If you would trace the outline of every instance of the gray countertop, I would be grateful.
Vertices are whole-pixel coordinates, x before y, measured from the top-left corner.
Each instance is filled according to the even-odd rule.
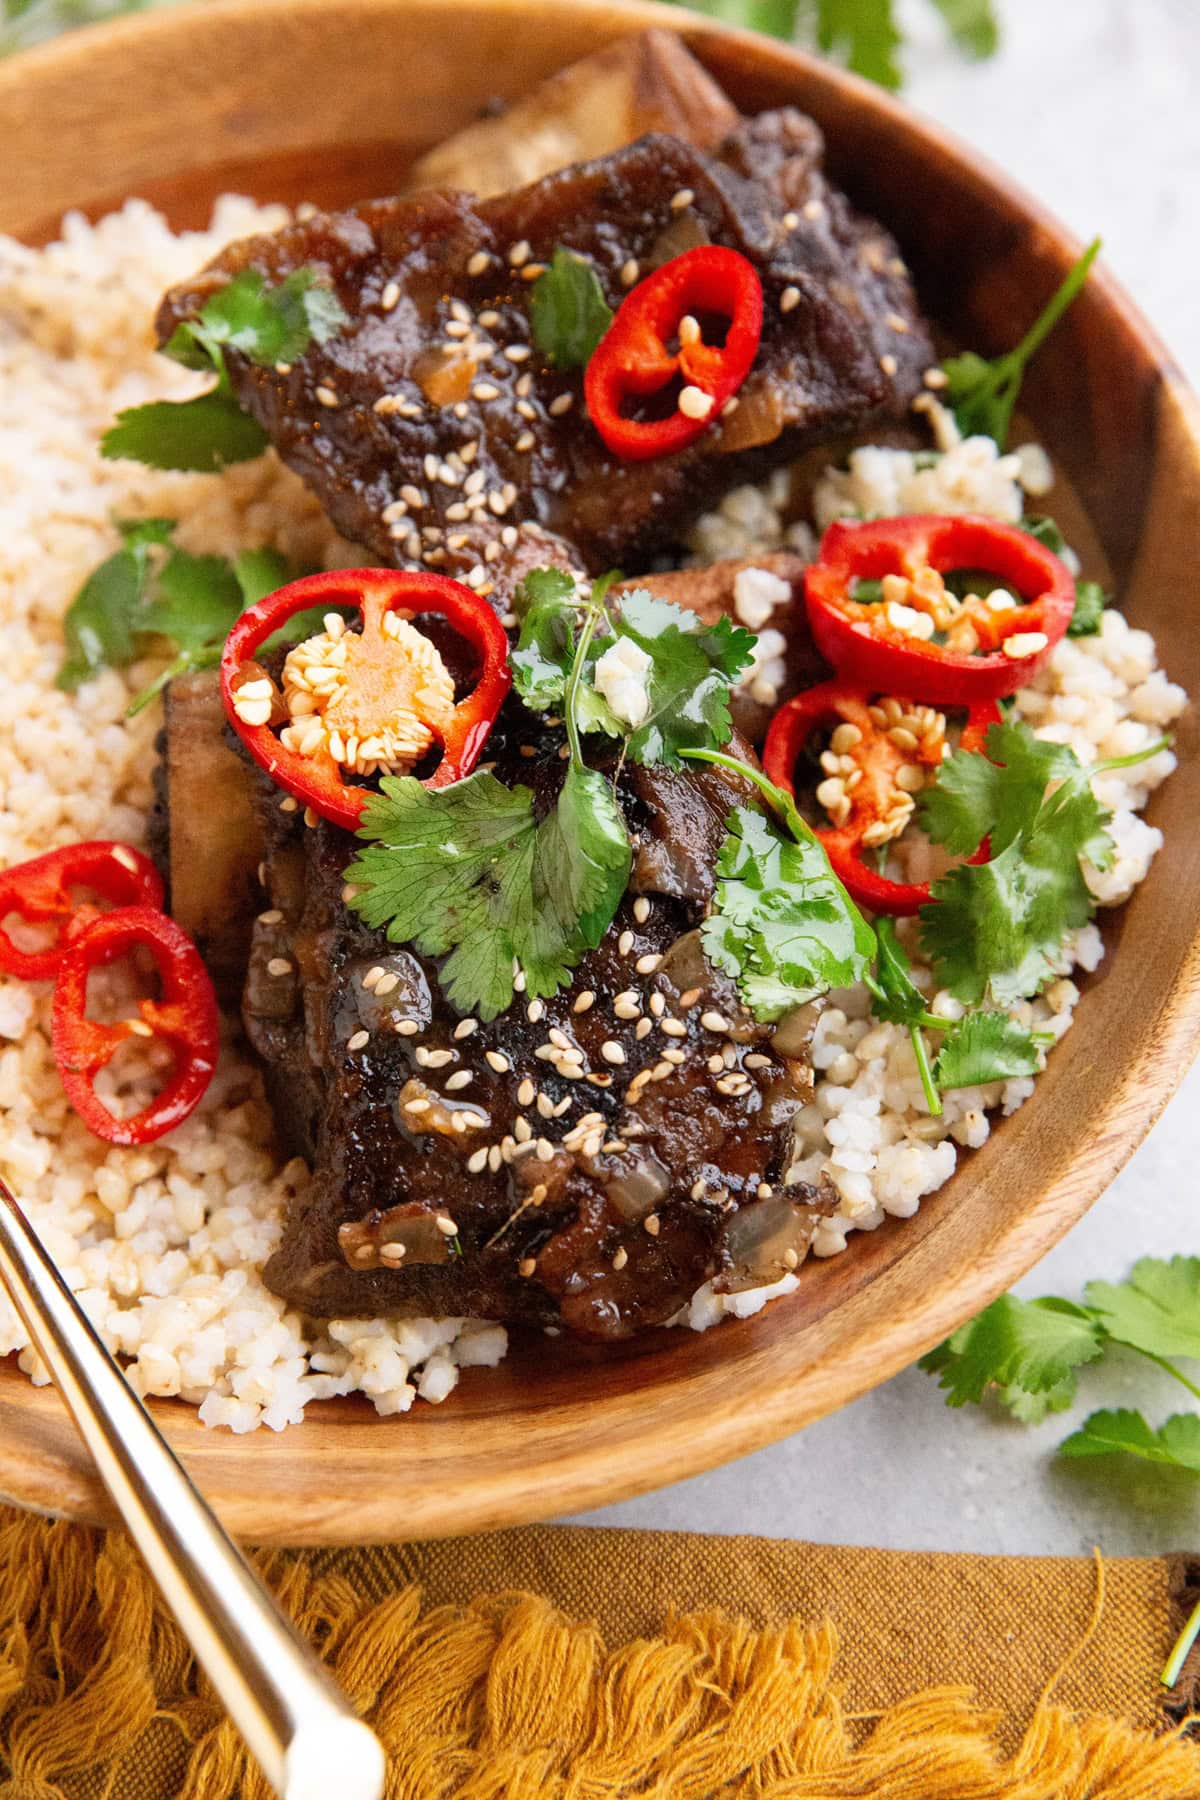
[[[1088,1411],[1101,1406],[1139,1406],[1157,1420],[1187,1401],[1181,1389],[1131,1353],[1084,1377],[1082,1403],[1039,1428],[1020,1427],[979,1407],[950,1413],[932,1379],[911,1369],[805,1432],[731,1466],[643,1498],[585,1515],[582,1522],[766,1535],[865,1545],[1003,1553],[1155,1553],[1200,1543],[1200,1482],[1142,1465],[1097,1467],[1056,1463],[1052,1448]],[[1200,7],[1192,0],[997,0],[1006,31],[1003,52],[989,64],[967,66],[945,48],[932,10],[913,1],[909,100],[985,152],[1086,238],[1103,233],[1106,257],[1194,379],[1200,381],[1199,230],[1200,224]],[[1200,1207],[1191,1184],[1200,1165],[1200,1065],[1196,1066],[1139,1153],[1089,1214],[1019,1287],[1018,1293],[1078,1295],[1087,1279],[1122,1277],[1137,1255],[1200,1251]]]

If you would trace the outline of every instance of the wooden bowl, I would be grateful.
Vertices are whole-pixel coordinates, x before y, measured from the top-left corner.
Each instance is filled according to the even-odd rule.
[[[1167,836],[1150,878],[1107,928],[1111,951],[1036,1094],[914,1219],[859,1237],[841,1259],[806,1265],[798,1293],[755,1318],[697,1335],[683,1329],[604,1355],[556,1340],[517,1350],[498,1371],[470,1371],[449,1403],[384,1422],[361,1401],[314,1405],[303,1427],[242,1438],[204,1428],[183,1404],[155,1404],[156,1418],[231,1529],[257,1542],[338,1543],[439,1535],[508,1525],[593,1506],[695,1474],[794,1431],[895,1373],[1010,1285],[1088,1208],[1148,1130],[1194,1054],[1200,1021],[1200,772],[1185,719],[1182,767],[1157,798],[1151,815]],[[342,202],[395,187],[413,153],[467,120],[494,94],[513,95],[598,45],[650,24],[676,29],[746,111],[794,101],[826,129],[832,174],[897,232],[933,314],[966,343],[1006,348],[1078,254],[1078,243],[991,168],[874,88],[772,42],[655,5],[518,0],[216,0],[81,32],[0,66],[0,229],[34,241],[49,235],[68,206],[96,214],[131,193],[158,201],[178,224],[201,223],[213,196],[230,187],[266,199]],[[1152,332],[1102,268],[1037,361],[1026,399],[1040,434],[1084,501],[1128,612],[1155,633],[1171,677],[1200,693],[1200,637],[1188,609],[1200,547],[1200,435],[1195,404]],[[0,1491],[22,1504],[104,1521],[112,1511],[52,1390],[33,1390],[12,1362],[0,1367]]]

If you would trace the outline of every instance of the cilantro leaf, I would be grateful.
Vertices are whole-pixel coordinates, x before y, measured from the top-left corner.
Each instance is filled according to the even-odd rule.
[[[1072,617],[1067,628],[1067,636],[1075,638],[1097,635],[1101,628],[1101,620],[1107,602],[1103,588],[1097,582],[1079,579],[1076,583],[1076,596]]]
[[[63,625],[66,654],[56,679],[58,688],[72,692],[107,667],[124,667],[137,655],[135,620],[144,603],[150,573],[150,546],[168,542],[174,522],[158,519],[119,523],[124,545],[92,572],[67,611]]]
[[[958,864],[931,885],[932,902],[921,909],[921,943],[941,983],[963,1001],[977,1004],[989,990],[1001,1004],[1035,992],[1050,972],[1052,957],[1066,934],[1089,920],[1095,907],[1079,864],[1082,856],[1098,867],[1108,866],[1114,849],[1106,828],[1109,816],[1092,794],[1088,775],[1068,748],[1038,740],[1023,722],[1009,720],[990,728],[986,753],[958,751],[942,768],[933,787],[922,796],[919,816],[930,837],[957,854],[971,854],[987,836],[993,854],[985,864]],[[1053,793],[1045,792],[1050,780],[1061,782]]]
[[[296,572],[282,553],[270,548],[265,547],[241,552],[232,564],[234,577],[240,590],[242,610],[246,609],[296,578]]]
[[[556,248],[549,266],[534,282],[530,298],[530,317],[534,341],[555,367],[565,369],[584,367],[614,319],[593,266],[580,256],[561,247]]]
[[[902,86],[902,74],[895,56],[902,40],[893,15],[893,0],[816,0],[816,38],[819,49],[826,55],[836,55],[854,72],[892,91]]]
[[[874,935],[832,871],[822,845],[814,837],[786,838],[755,807],[736,804],[725,821],[727,834],[718,857],[716,907],[701,929],[706,950],[714,964],[736,979],[744,1002],[759,1020],[768,1021],[832,988],[850,985],[866,976],[875,950]]]
[[[1088,1304],[1110,1337],[1156,1358],[1179,1356],[1200,1359],[1200,1257],[1176,1256],[1169,1261],[1150,1258],[1142,1259],[1134,1267],[1126,1282],[1116,1285],[1094,1280],[1085,1291]]]
[[[1035,1411],[1042,1399],[1050,1410],[1061,1410],[1075,1395],[1075,1370],[1103,1354],[1102,1331],[1087,1311],[1065,1300],[1050,1298],[1027,1302],[1008,1295],[999,1298],[922,1359],[919,1367],[938,1376],[950,1407],[981,1402],[988,1389],[996,1388],[1005,1404]]]
[[[1055,554],[1061,556],[1066,546],[1064,537],[1056,522],[1047,515],[1026,515],[1021,521],[1021,528]]]
[[[213,644],[219,647],[243,608],[242,590],[233,570],[224,557],[196,556],[174,549],[163,565],[157,577],[157,599],[138,615],[138,630],[172,638],[180,652],[190,655]]]
[[[220,376],[224,371],[218,346],[228,345],[261,367],[272,367],[277,361],[297,361],[313,341],[324,343],[347,322],[348,316],[330,287],[318,285],[317,271],[307,265],[290,273],[281,283],[271,287],[258,269],[245,268],[206,301],[195,319],[181,322],[164,348],[164,353],[192,368],[214,367]]]
[[[636,763],[677,765],[682,748],[721,748],[733,734],[729,702],[731,688],[753,657],[754,635],[722,616],[715,625],[705,626],[699,616],[641,589],[633,589],[619,596],[619,634],[631,638],[652,660],[647,674],[648,716],[629,736],[628,753]]]
[[[157,401],[122,411],[101,440],[101,455],[107,459],[129,459],[160,469],[214,473],[230,465],[259,456],[270,442],[265,431],[230,395],[218,388],[185,402]]]
[[[1139,1411],[1127,1409],[1097,1411],[1090,1415],[1079,1430],[1068,1437],[1059,1447],[1059,1454],[1066,1458],[1078,1459],[1120,1453],[1132,1455],[1146,1461],[1200,1474],[1200,1414],[1190,1413],[1170,1416],[1157,1430],[1150,1427]]]
[[[210,369],[218,376],[214,389],[185,402],[157,401],[123,411],[101,441],[101,454],[108,459],[129,458],[156,468],[210,473],[260,455],[270,442],[266,431],[235,401],[224,361],[225,345],[261,366],[298,359],[313,341],[325,343],[348,319],[335,293],[318,283],[315,269],[302,267],[271,288],[257,269],[245,269],[206,301],[194,320],[180,322],[163,351],[190,369]]]
[[[1001,1012],[980,1012],[968,1015],[946,1035],[934,1066],[934,1078],[942,1091],[981,1085],[1000,1080],[1036,1074],[1040,1066],[1038,1038]]]
[[[531,884],[535,838],[532,792],[524,785],[510,791],[490,773],[477,773],[442,790],[429,790],[413,777],[383,777],[381,794],[368,800],[357,835],[368,841],[345,873],[360,890],[350,904],[373,928],[385,927],[392,942],[412,942],[423,955],[449,956],[440,976],[447,995],[464,1010],[490,1020],[503,1011],[512,999],[514,963],[532,912]]]
[[[893,921],[885,915],[876,920],[875,932],[878,949],[874,977],[870,984],[872,993],[872,1011],[877,1018],[887,1022],[909,1025],[918,1024],[927,1014],[927,999],[909,977],[911,962],[898,939]]]
[[[932,0],[941,14],[957,46],[973,60],[985,60],[995,53],[999,45],[999,29],[997,20],[990,0]]]
[[[530,996],[548,996],[556,992],[585,951],[596,948],[613,917],[628,884],[632,855],[624,821],[610,784],[599,773],[572,761],[555,809],[539,827],[533,865],[532,919],[518,950]]]
[[[986,435],[1004,449],[1027,364],[1080,292],[1102,244],[1098,238],[1089,245],[1015,349],[990,362],[972,351],[947,359],[942,366],[947,378],[945,396],[964,435]]]

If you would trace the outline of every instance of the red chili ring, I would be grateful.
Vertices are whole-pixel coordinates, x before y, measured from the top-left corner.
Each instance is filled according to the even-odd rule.
[[[66,946],[73,936],[100,914],[100,908],[76,900],[73,889],[89,889],[117,907],[144,906],[160,909],[164,896],[163,882],[153,863],[142,852],[119,842],[100,840],[62,846],[0,872],[0,971],[27,980],[52,979],[58,971]],[[58,936],[52,945],[41,951],[21,950],[3,927],[4,918],[14,913],[29,924],[59,924]]]

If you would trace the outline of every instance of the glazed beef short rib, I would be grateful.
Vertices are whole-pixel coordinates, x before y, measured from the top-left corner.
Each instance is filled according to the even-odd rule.
[[[729,805],[751,790],[719,771],[670,773],[627,766],[618,778],[635,845],[631,887],[606,937],[555,999],[515,1005],[493,1024],[465,1022],[443,997],[434,964],[368,928],[342,902],[343,872],[354,841],[324,823],[308,829],[264,779],[258,791],[270,904],[256,926],[243,1010],[284,1134],[313,1163],[314,1182],[265,1271],[269,1286],[307,1313],[320,1316],[464,1314],[566,1328],[586,1338],[613,1339],[669,1319],[708,1278],[729,1290],[773,1283],[798,1265],[833,1194],[786,1182],[794,1116],[811,1091],[809,1066],[794,1022],[784,1056],[702,957],[698,932]],[[501,780],[528,782],[547,807],[562,777],[560,741],[510,701],[487,746]]]
[[[337,214],[317,213],[274,234],[233,244],[204,272],[168,294],[157,321],[164,340],[239,270],[251,265],[275,280],[306,264],[336,288],[350,322],[324,345],[313,344],[294,365],[260,369],[232,348],[225,352],[235,391],[346,536],[383,562],[423,563],[487,586],[489,572],[532,530],[544,563],[548,538],[592,573],[614,565],[630,568],[678,538],[681,527],[716,496],[811,447],[904,415],[934,351],[892,238],[824,182],[819,132],[803,115],[787,110],[744,123],[714,157],[667,135],[649,135],[619,151],[485,200],[447,191],[374,201]],[[584,414],[580,370],[556,371],[531,341],[529,278],[563,245],[588,256],[614,309],[632,281],[688,248],[711,241],[748,256],[764,284],[765,317],[761,349],[733,412],[679,454],[637,464],[614,460]]]

